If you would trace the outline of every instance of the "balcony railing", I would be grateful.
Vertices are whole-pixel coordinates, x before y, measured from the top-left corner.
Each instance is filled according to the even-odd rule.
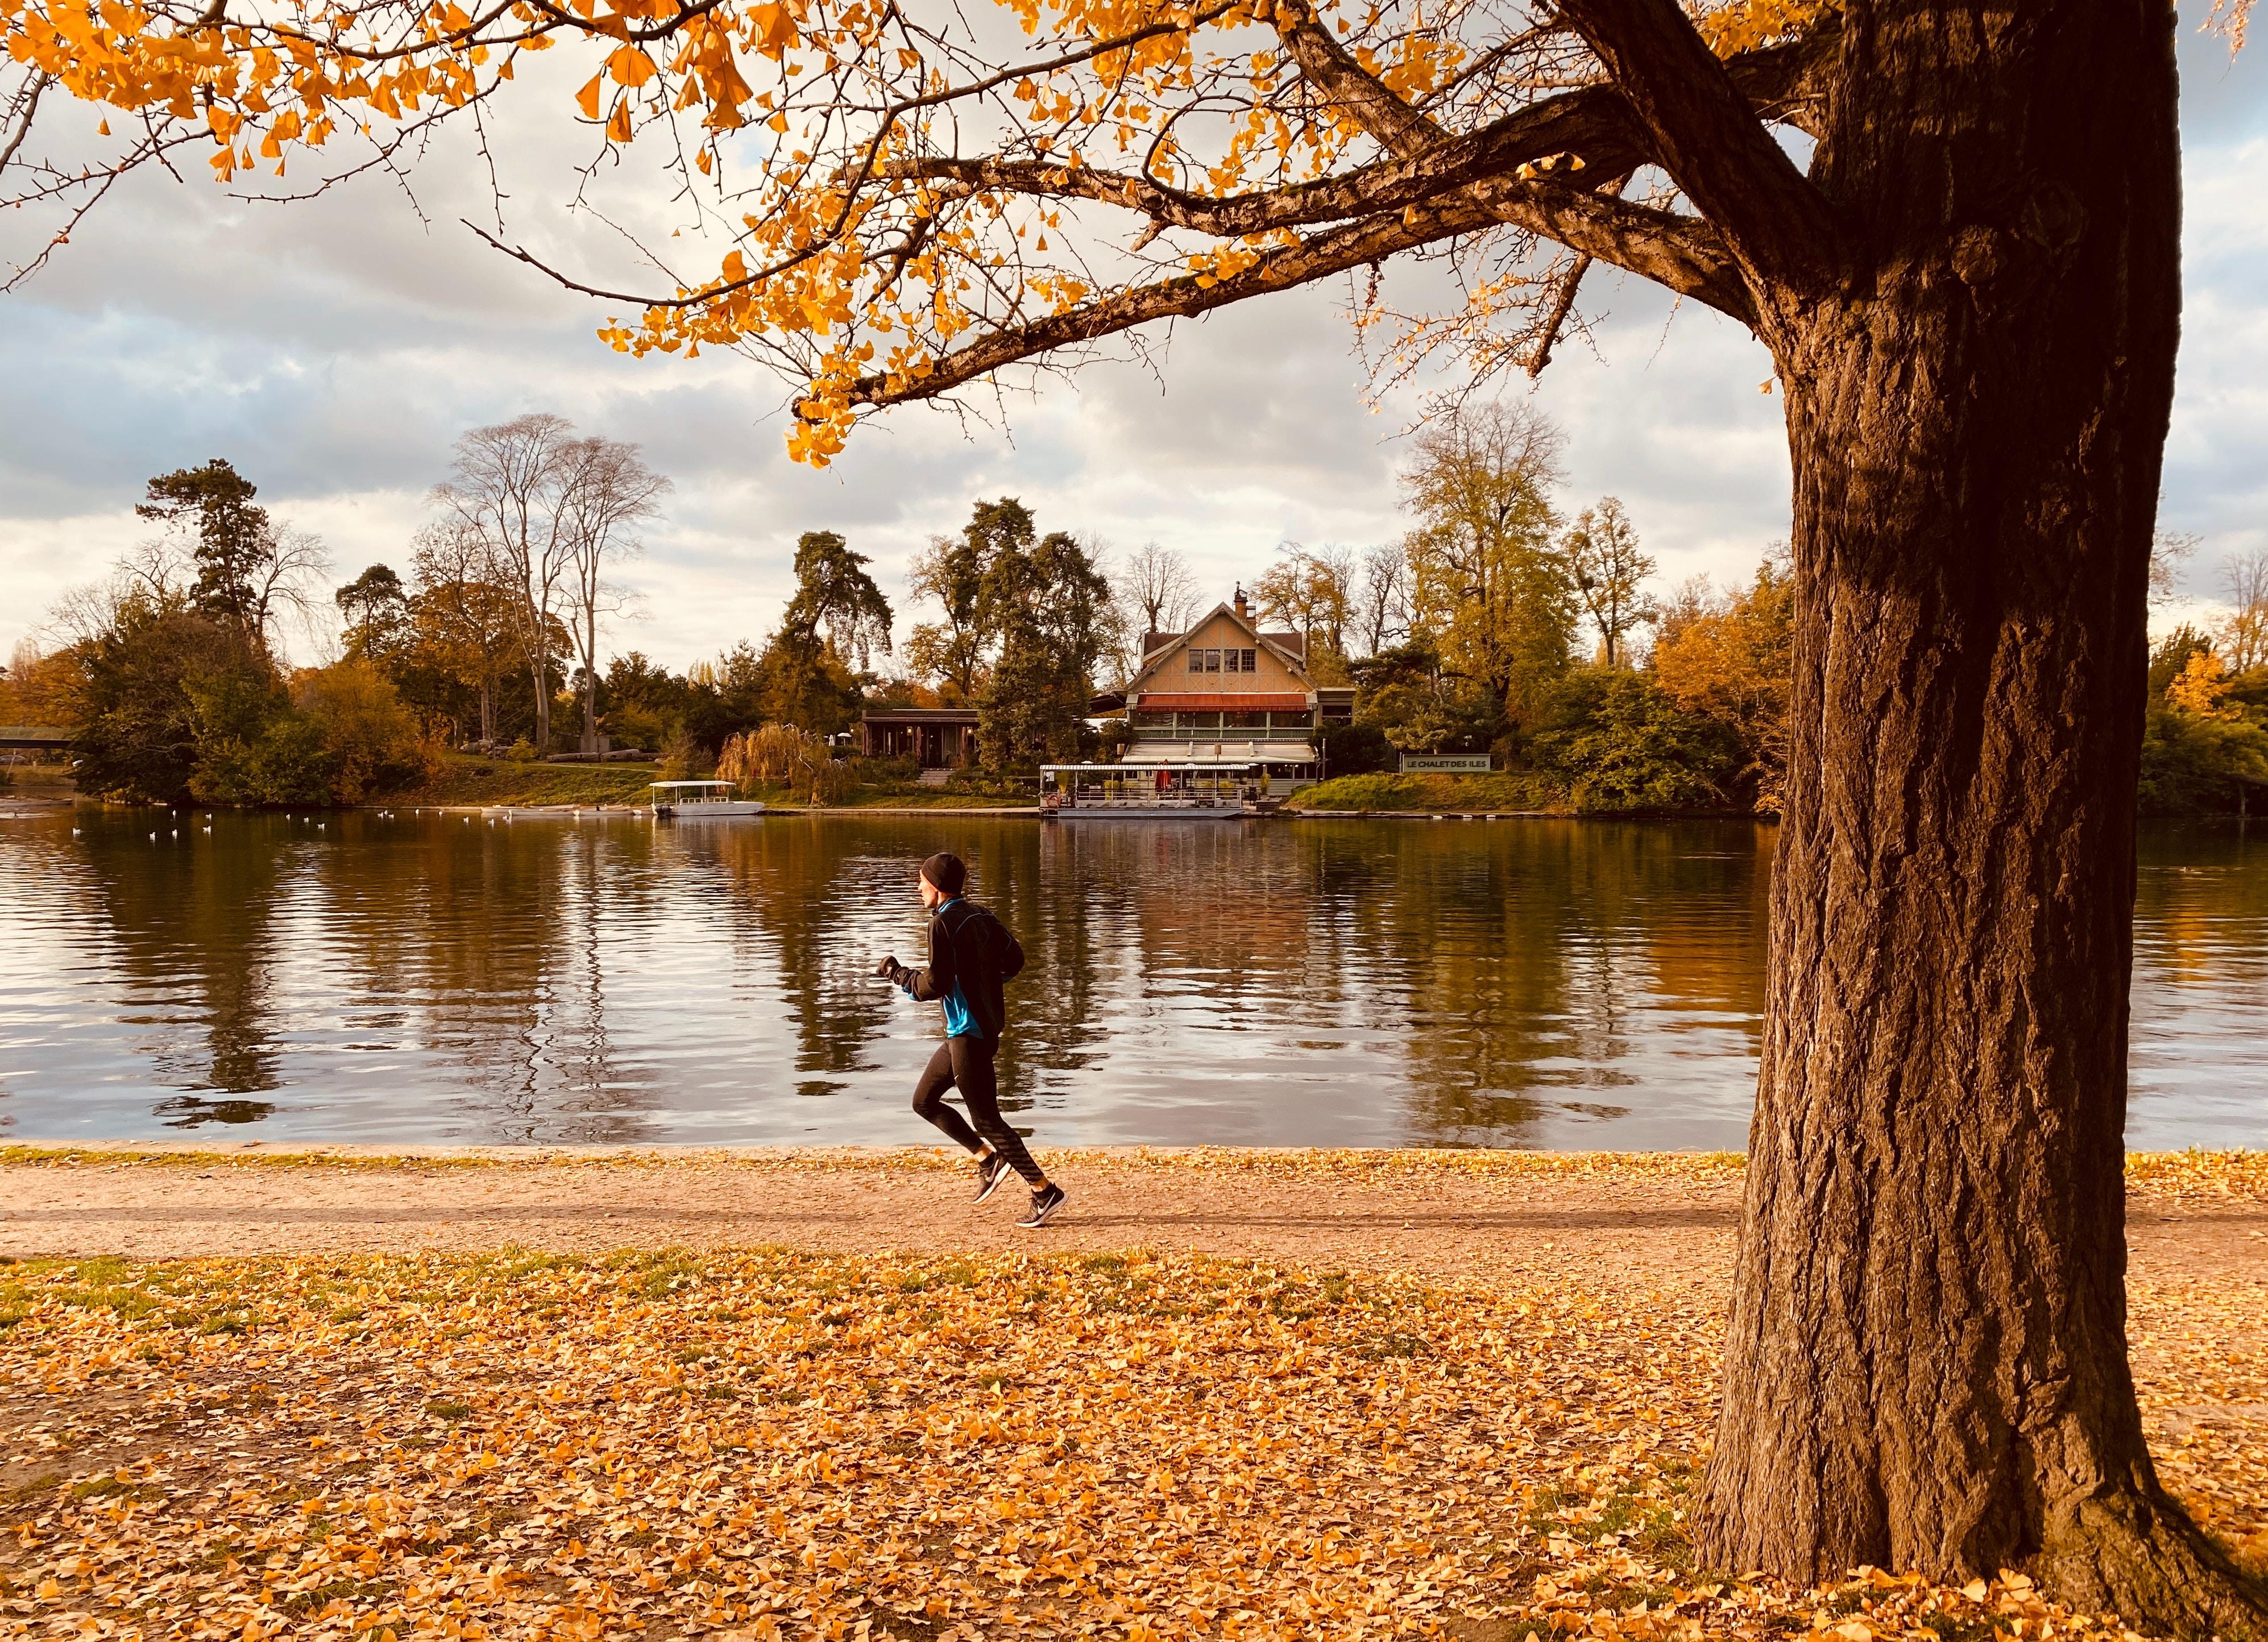
[[[1138,738],[1259,739],[1284,735],[1309,736],[1314,732],[1314,713],[1219,711],[1206,712],[1172,712],[1155,711],[1135,712],[1130,727]]]

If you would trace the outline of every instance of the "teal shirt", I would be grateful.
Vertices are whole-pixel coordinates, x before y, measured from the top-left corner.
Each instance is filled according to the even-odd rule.
[[[958,980],[941,1002],[948,1038],[978,1034],[978,1027],[968,1007]]]

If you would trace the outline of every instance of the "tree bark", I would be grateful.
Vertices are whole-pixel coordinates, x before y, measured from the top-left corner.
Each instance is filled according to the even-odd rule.
[[[548,755],[551,749],[552,716],[553,702],[547,659],[539,652],[532,655],[530,664],[534,724],[534,741],[538,755]]]
[[[1701,1553],[1715,1565],[1812,1582],[1868,1564],[1955,1579],[2023,1566],[2066,1602],[2188,1635],[2268,1636],[2268,1606],[2161,1491],[2146,1447],[2125,1349],[2123,1160],[2136,781],[2144,707],[2147,563],[2173,383],[2179,297],[2174,14],[2162,0],[1991,11],[1897,4],[1848,6],[1838,85],[1814,173],[1871,269],[1830,301],[1777,304],[1764,326],[1789,399],[1798,607],[1788,784],[1773,877],[1770,998],[1719,1425],[1697,1519]]]

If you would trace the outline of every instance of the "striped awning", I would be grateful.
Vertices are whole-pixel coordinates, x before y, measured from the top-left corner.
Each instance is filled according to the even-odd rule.
[[[1309,711],[1314,703],[1303,693],[1197,693],[1145,691],[1138,693],[1133,704],[1140,711],[1264,711],[1293,712]]]

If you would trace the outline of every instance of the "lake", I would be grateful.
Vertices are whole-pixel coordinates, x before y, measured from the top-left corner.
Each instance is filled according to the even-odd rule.
[[[435,814],[215,814],[79,808],[0,820],[0,1136],[16,1139],[162,1137],[210,1125],[235,1138],[401,1143],[929,1143],[906,1101],[939,1032],[936,1013],[870,976],[879,955],[921,956],[916,864],[945,847],[971,861],[974,892],[1019,931],[1031,962],[1011,990],[1012,1034],[1002,1060],[1004,1104],[1043,1143],[1742,1148],[1757,1055],[1771,827],[1748,822],[1385,821],[1103,822],[839,815],[661,824],[630,817],[501,821]],[[2268,1145],[2268,829],[2226,823],[2146,829],[2138,909],[2130,1145],[2144,1148]]]

